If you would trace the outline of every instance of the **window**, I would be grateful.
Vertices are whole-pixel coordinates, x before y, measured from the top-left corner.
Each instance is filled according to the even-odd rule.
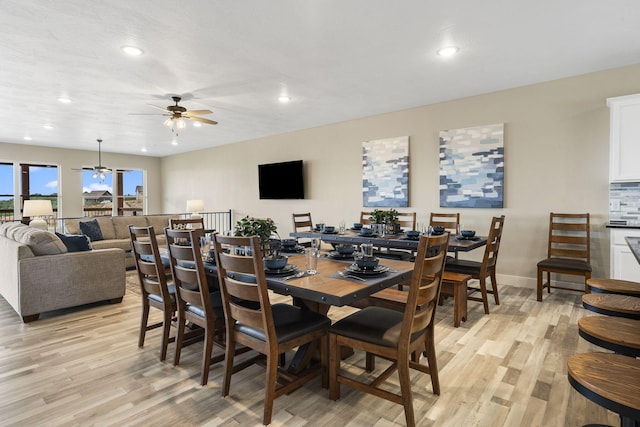
[[[57,215],[58,207],[58,167],[53,165],[21,164],[21,194],[22,200],[50,200],[54,213],[54,219]]]
[[[139,170],[131,170],[123,171],[117,170],[118,190],[116,194],[118,205],[118,215],[123,216],[143,214],[145,203],[145,194],[143,182],[143,171]]]
[[[0,163],[0,222],[6,221],[10,221],[14,219],[14,188],[13,163]]]
[[[105,179],[93,178],[94,170],[82,170],[83,211],[85,216],[108,216],[112,215],[113,209],[113,173],[105,174]]]

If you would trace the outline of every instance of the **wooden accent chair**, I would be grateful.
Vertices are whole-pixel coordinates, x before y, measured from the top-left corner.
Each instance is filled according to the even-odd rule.
[[[138,347],[143,348],[146,332],[150,330],[162,327],[162,334],[160,360],[165,361],[168,343],[174,341],[174,338],[169,339],[171,324],[176,312],[175,288],[173,284],[169,285],[163,263],[160,255],[155,232],[153,226],[143,227],[137,227],[130,225],[129,230],[135,263],[141,289],[142,303],[142,312],[139,336]],[[150,306],[163,311],[163,321],[149,325],[148,321]]]
[[[564,214],[551,212],[550,214],[547,258],[537,263],[537,300],[542,301],[543,288],[547,288],[548,292],[553,288],[576,291],[582,291],[575,289],[551,284],[551,273],[557,273],[584,276],[585,285],[584,293],[590,293],[587,282],[591,277],[592,268],[590,262],[590,214]],[[543,284],[543,275],[546,271],[546,282]]]
[[[293,228],[294,232],[298,232],[313,231],[313,223],[311,213],[307,212],[308,213],[298,213],[300,214],[293,213],[292,216],[293,224]],[[298,243],[300,246],[309,247],[312,245],[312,241],[302,239],[304,240],[300,241],[298,238]]]
[[[499,306],[499,299],[496,276],[496,268],[499,250],[505,217],[503,214],[501,217],[493,217],[489,232],[482,262],[473,261],[461,259],[447,259],[446,268],[447,272],[451,272],[470,275],[479,281],[479,288],[473,287],[468,287],[468,300],[483,302],[485,314],[489,314],[489,310],[487,294],[493,294],[494,298],[495,304]],[[487,290],[486,281],[487,276],[491,279],[491,290]],[[472,295],[479,291],[482,297],[476,297]]]
[[[326,335],[331,323],[328,317],[306,309],[287,304],[270,304],[263,261],[260,249],[260,243],[257,237],[236,237],[213,235],[218,276],[226,320],[226,351],[222,397],[229,395],[231,375],[256,362],[266,360],[265,397],[263,423],[267,426],[271,421],[274,398],[289,393],[320,374],[326,365]],[[279,355],[300,346],[320,340],[321,369],[310,369],[296,376],[278,368]],[[240,362],[234,366],[234,351],[237,343],[251,348],[259,353],[258,357]],[[253,256],[243,256],[223,252],[223,245],[251,247]],[[246,304],[238,304],[239,299],[256,303],[258,307],[251,307]]]
[[[174,229],[204,229],[204,221],[202,217],[198,218],[171,218],[169,221],[169,228]]]
[[[329,369],[330,399],[337,400],[340,396],[340,383],[402,405],[403,404],[407,426],[415,426],[415,420],[409,367],[431,375],[434,393],[439,394],[439,385],[437,381],[437,367],[430,364],[435,360],[435,348],[425,348],[429,333],[433,333],[434,316],[439,295],[446,251],[437,253],[434,257],[426,258],[429,237],[421,236],[405,311],[401,312],[380,307],[367,307],[335,323],[329,330],[329,346],[330,358]],[[392,361],[392,365],[371,382],[365,383],[358,381],[352,376],[343,375],[340,371],[341,351],[342,347],[357,349]],[[401,391],[399,395],[382,388],[381,384],[397,369]],[[422,351],[432,352],[433,359],[429,358],[429,366],[420,364],[419,357]],[[417,309],[420,300],[421,310]]]
[[[185,334],[186,323],[190,322],[204,329],[204,348],[201,375],[201,385],[207,385],[210,364],[220,362],[224,357],[223,353],[212,359],[211,355],[214,342],[223,348],[222,340],[215,341],[215,337],[221,337],[224,331],[224,317],[220,291],[210,291],[205,272],[201,254],[199,240],[205,234],[203,229],[192,229],[174,230],[167,228],[165,232],[169,251],[171,268],[176,290],[177,311],[178,315],[174,365],[178,365],[183,344],[192,342],[190,334]]]

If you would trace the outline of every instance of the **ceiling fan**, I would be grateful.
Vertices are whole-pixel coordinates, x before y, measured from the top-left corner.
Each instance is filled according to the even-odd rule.
[[[112,173],[112,170],[102,165],[101,160],[101,147],[102,139],[97,139],[99,146],[99,160],[98,165],[91,168],[73,169],[80,171],[93,171],[92,178],[97,179],[97,178],[104,179],[106,174]]]
[[[181,97],[177,96],[171,96],[176,105],[170,105],[165,108],[152,105],[149,106],[165,111],[164,115],[169,117],[164,123],[165,126],[173,129],[174,125],[178,129],[182,129],[186,127],[185,119],[212,125],[216,125],[218,122],[200,117],[197,117],[201,115],[213,114],[213,112],[209,110],[188,110],[184,107],[177,104],[181,101]]]

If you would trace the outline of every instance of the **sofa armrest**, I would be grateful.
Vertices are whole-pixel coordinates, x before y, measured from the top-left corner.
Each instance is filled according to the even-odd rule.
[[[101,301],[119,298],[125,295],[125,254],[123,250],[114,248],[36,257],[25,259],[19,261],[19,287],[20,313],[23,317],[43,312]]]

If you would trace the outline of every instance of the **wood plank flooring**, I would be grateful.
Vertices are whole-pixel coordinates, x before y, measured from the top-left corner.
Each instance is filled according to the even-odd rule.
[[[25,324],[0,296],[0,426],[170,425],[191,426],[238,426],[261,425],[263,402],[264,369],[254,366],[233,376],[229,398],[220,397],[222,364],[212,365],[208,386],[200,387],[199,382],[202,345],[198,344],[183,349],[180,367],[173,367],[173,344],[169,348],[169,362],[159,362],[160,329],[148,332],[144,349],[137,349],[140,303],[133,272],[129,272],[127,294],[121,304],[101,304],[44,315],[36,322]],[[577,318],[591,314],[582,308],[579,293],[555,290],[540,303],[535,300],[535,290],[500,283],[501,306],[490,305],[491,315],[484,315],[481,303],[469,302],[469,319],[458,328],[452,326],[452,299],[437,309],[436,344],[442,394],[436,397],[432,392],[430,378],[418,372],[413,373],[414,405],[418,426],[579,426],[590,423],[618,425],[618,417],[588,400],[572,389],[567,380],[566,360],[573,352],[602,351],[578,336]],[[272,426],[384,426],[405,425],[401,406],[343,387],[341,400],[333,403],[317,379],[289,395],[276,399]],[[354,373],[365,376],[363,354],[357,353],[342,364]],[[329,315],[335,320],[351,312],[352,308],[332,308]],[[391,389],[399,388],[394,375],[389,381]],[[377,369],[384,369],[385,363],[378,360]],[[152,310],[152,317],[159,319],[157,310]],[[279,296],[273,296],[275,302],[284,299]]]

